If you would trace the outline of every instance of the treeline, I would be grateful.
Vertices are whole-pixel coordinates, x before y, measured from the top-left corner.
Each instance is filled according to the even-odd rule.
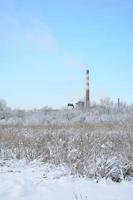
[[[31,124],[32,125],[50,124],[54,124],[81,123],[91,123],[112,122],[121,123],[128,122],[133,122],[133,105],[129,105],[125,103],[121,102],[118,104],[113,102],[110,98],[105,98],[107,99],[102,99],[99,104],[95,103],[96,102],[93,103],[88,111],[77,109],[71,109],[63,108],[59,110],[56,110],[49,107],[44,107],[40,109],[25,110],[19,109],[13,109],[7,106],[6,102],[4,100],[0,100],[0,123],[3,124],[22,124],[27,125]]]

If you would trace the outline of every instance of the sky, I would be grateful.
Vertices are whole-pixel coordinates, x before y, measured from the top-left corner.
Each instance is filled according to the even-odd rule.
[[[91,101],[98,101],[103,98],[110,97],[113,101],[117,101],[118,96],[123,102],[133,103],[133,0],[43,0],[0,0],[0,99],[5,99],[8,105],[14,108],[23,108],[27,109],[36,108],[40,108],[46,106],[50,106],[54,108],[60,108],[71,102],[74,103],[84,98],[85,92],[85,70],[90,69],[90,89]]]

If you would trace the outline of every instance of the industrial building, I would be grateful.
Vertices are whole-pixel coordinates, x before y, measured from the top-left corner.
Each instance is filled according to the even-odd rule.
[[[76,108],[83,110],[88,110],[90,107],[90,86],[89,81],[90,79],[89,74],[89,70],[86,70],[86,86],[85,93],[85,97],[84,101],[78,101],[76,104]]]
[[[85,96],[84,94],[85,97],[83,101],[79,101],[75,104],[77,105],[75,107],[74,104],[70,103],[66,106],[74,108],[76,107],[76,109],[84,110],[88,110],[90,107],[90,84],[89,83],[90,79],[89,74],[89,70],[86,70],[86,85],[85,89],[86,87],[85,92]]]

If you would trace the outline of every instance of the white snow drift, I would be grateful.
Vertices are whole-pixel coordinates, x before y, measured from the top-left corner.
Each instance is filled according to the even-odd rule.
[[[102,180],[97,184],[95,180],[91,180],[76,178],[72,178],[69,174],[69,170],[68,170],[62,166],[57,167],[50,165],[44,165],[36,161],[32,162],[31,164],[27,164],[23,161],[10,161],[6,162],[1,160],[0,165],[0,200],[90,200],[132,200],[133,194],[133,182],[112,183],[114,182],[107,180],[109,181]]]

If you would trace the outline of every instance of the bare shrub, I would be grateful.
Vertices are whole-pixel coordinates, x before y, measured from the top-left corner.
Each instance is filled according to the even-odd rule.
[[[119,125],[113,124],[75,124],[71,125],[60,125],[32,126],[12,126],[6,125],[0,126],[0,159],[9,159],[14,158],[21,159],[25,158],[29,161],[36,159],[41,158],[43,162],[57,164],[55,165],[63,164],[67,165],[71,169],[71,173],[74,175],[76,174],[85,177],[94,178],[99,179],[104,177],[107,178],[112,178],[112,180],[119,182],[124,179],[130,179],[133,175],[133,126],[130,124]]]

